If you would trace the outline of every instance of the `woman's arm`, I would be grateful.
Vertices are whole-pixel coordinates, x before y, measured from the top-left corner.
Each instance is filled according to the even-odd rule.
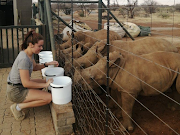
[[[41,83],[34,81],[30,79],[29,70],[24,70],[20,69],[19,72],[20,70],[20,75],[21,81],[23,86],[27,88],[43,88],[48,87],[51,82],[53,82],[53,79],[49,79],[48,82],[44,83],[46,82],[42,83],[44,82]]]
[[[40,83],[46,83],[46,80],[44,79],[31,79],[31,81],[32,81]]]
[[[38,64],[34,61],[36,60],[33,60],[33,71],[37,71],[42,69],[45,68],[44,64]]]
[[[33,71],[41,70],[41,69],[45,68],[44,64],[38,64],[34,61],[36,60],[33,60]],[[53,65],[58,66],[60,64],[56,61],[51,61],[53,62],[48,62],[47,61],[46,66]]]

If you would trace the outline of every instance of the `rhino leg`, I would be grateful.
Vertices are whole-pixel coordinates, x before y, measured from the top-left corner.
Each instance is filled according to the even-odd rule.
[[[116,90],[111,90],[111,96],[117,103],[118,101],[118,99]],[[112,99],[110,99],[109,104],[109,108],[117,108],[117,106]]]
[[[131,120],[132,115],[132,111],[135,101],[133,97],[128,94],[124,92],[121,93],[122,105],[122,114],[123,122],[122,120],[121,130],[124,131],[125,131],[126,128],[128,131],[133,131],[134,128]]]
[[[112,93],[111,94],[112,98],[118,103],[116,103],[112,100],[110,100],[109,107],[112,108],[116,108],[115,112],[114,110],[113,112],[118,119],[122,117],[121,106],[122,108],[121,97],[121,93],[119,91],[115,90],[114,90],[110,92]]]

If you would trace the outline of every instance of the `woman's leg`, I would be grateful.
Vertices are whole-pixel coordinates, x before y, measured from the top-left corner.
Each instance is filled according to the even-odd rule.
[[[21,109],[33,107],[42,106],[48,104],[52,101],[52,95],[50,93],[43,91],[33,89],[29,89],[29,91],[27,95],[25,100],[21,103],[18,104],[18,105]]]

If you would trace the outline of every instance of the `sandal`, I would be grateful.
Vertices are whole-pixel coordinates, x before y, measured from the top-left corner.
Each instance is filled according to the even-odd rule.
[[[16,103],[10,106],[11,113],[12,112],[15,119],[19,121],[23,120],[25,117],[25,113],[22,111],[18,111],[16,108],[17,104]]]

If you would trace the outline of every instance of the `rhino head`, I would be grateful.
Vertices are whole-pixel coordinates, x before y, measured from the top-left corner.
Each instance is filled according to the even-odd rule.
[[[69,75],[68,74],[72,75],[72,70],[71,72],[72,68],[72,59],[71,55],[72,57],[72,52],[69,53],[65,56],[67,56],[65,60],[65,67],[64,65],[65,71],[65,75]],[[81,57],[83,55],[84,51],[83,46],[81,42],[77,43],[79,44],[76,49],[73,53],[73,63],[75,63],[77,58]]]
[[[82,31],[77,31],[79,32],[75,32],[73,38],[73,44],[77,44],[77,43],[85,40],[85,33],[84,35]],[[60,45],[60,48],[61,50],[66,49],[72,46],[72,35],[68,33],[70,32],[68,30],[67,32],[68,37],[69,35],[69,39],[64,43]]]
[[[76,86],[82,86],[82,87],[84,90],[95,89],[101,85],[106,85],[107,83],[106,84],[107,63],[107,58],[106,56],[102,58],[93,66],[89,67],[85,69],[75,69],[74,78],[74,82]],[[110,78],[113,78],[118,70],[119,68],[120,67],[115,66],[119,64],[122,57],[119,53],[115,52],[111,52],[109,58],[109,69],[112,70],[113,70],[114,74],[109,74],[111,75]]]

